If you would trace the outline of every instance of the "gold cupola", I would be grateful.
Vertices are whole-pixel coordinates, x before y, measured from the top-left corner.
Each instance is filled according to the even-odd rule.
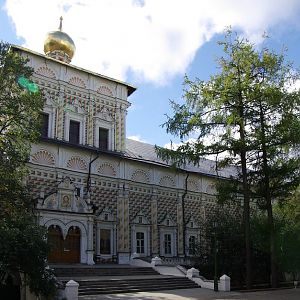
[[[63,18],[61,17],[60,16],[60,21],[59,30],[55,31],[48,32],[44,43],[44,53],[48,56],[65,62],[70,63],[74,55],[76,47],[73,41],[69,35],[62,31],[62,22]]]

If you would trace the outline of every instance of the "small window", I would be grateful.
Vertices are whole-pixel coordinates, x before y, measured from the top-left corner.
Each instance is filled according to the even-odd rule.
[[[104,215],[104,220],[107,221],[108,221],[108,214],[106,212]]]
[[[194,226],[194,224],[191,220],[190,227],[193,228]]]
[[[103,128],[99,128],[99,148],[102,150],[108,150],[108,132],[109,132],[108,130]]]
[[[44,137],[48,137],[49,125],[49,114],[45,113],[41,113],[41,136]]]
[[[111,254],[111,230],[109,229],[100,229],[100,254]]]
[[[170,220],[168,218],[166,221],[166,225],[169,226],[170,226]]]
[[[138,221],[138,223],[142,224],[143,222],[143,217],[141,216],[139,216]]]
[[[191,255],[195,255],[196,251],[196,237],[191,235],[189,238],[189,254]]]
[[[171,245],[172,245],[171,238],[171,234],[165,234],[164,237],[164,251],[165,255],[169,255],[173,253],[172,252]]]
[[[71,120],[70,122],[69,133],[69,141],[70,143],[79,144],[80,138],[80,122],[75,121]]]
[[[145,252],[145,239],[144,232],[137,232],[136,235],[136,253],[140,254],[144,254]]]

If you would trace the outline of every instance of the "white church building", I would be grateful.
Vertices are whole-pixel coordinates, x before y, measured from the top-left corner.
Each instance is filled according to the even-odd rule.
[[[217,175],[214,169],[215,162],[203,159],[198,167],[191,166],[175,171],[166,163],[157,157],[153,145],[126,139],[126,117],[130,96],[136,89],[133,85],[74,66],[70,63],[75,51],[75,46],[71,38],[59,26],[59,30],[48,33],[44,46],[45,55],[14,45],[13,49],[29,59],[29,64],[35,71],[33,79],[45,95],[45,105],[42,115],[43,121],[42,136],[39,143],[32,146],[27,183],[36,202],[36,207],[39,223],[47,227],[49,240],[52,246],[48,261],[54,263],[79,263],[88,264],[112,262],[123,264],[128,263],[132,257],[151,257],[158,256],[172,259],[193,256],[195,244],[200,241],[202,227],[208,214],[214,206],[216,201],[214,184]],[[234,173],[234,169],[219,171],[219,176],[226,177]]]

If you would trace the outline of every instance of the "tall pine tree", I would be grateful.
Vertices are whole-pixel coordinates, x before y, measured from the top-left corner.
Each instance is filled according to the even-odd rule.
[[[272,218],[272,201],[280,194],[287,193],[297,184],[291,178],[299,171],[299,161],[293,154],[293,150],[300,142],[299,127],[299,92],[289,90],[299,75],[284,61],[284,56],[275,54],[265,49],[258,51],[249,41],[239,37],[228,29],[224,41],[218,43],[223,47],[224,55],[217,60],[220,72],[205,82],[198,79],[193,81],[185,77],[184,104],[171,103],[174,113],[164,125],[168,133],[180,137],[182,143],[175,151],[157,147],[157,153],[163,159],[179,165],[190,163],[199,164],[202,158],[210,154],[218,155],[218,167],[232,165],[237,166],[237,176],[233,179],[230,189],[224,188],[224,184],[218,184],[221,196],[229,197],[229,192],[239,193],[243,195],[244,207],[243,215],[246,261],[246,287],[250,289],[252,284],[251,267],[250,207],[251,200],[263,200],[269,217],[270,255],[271,255],[272,285],[276,286],[276,256],[274,244],[274,228]],[[275,181],[283,183],[281,192],[276,185]]]

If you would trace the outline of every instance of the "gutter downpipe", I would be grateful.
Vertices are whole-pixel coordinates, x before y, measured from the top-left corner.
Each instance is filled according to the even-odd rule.
[[[91,166],[93,162],[99,158],[100,154],[99,152],[98,152],[96,157],[89,162],[89,168],[87,182],[87,195],[90,191],[91,183]]]

